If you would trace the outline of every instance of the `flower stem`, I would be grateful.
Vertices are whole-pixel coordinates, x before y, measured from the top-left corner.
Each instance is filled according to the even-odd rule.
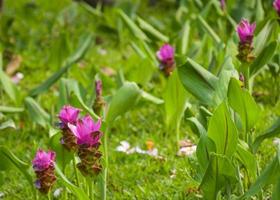
[[[75,155],[73,155],[73,166],[75,175],[76,181],[77,186],[79,187],[80,183],[79,185],[79,180],[77,171],[76,164]]]
[[[107,182],[108,166],[108,149],[107,144],[108,134],[110,127],[107,125],[104,135],[104,141],[103,145],[104,149],[104,160],[105,160],[104,164],[105,164],[103,172],[102,187],[102,200],[106,200],[107,190]]]

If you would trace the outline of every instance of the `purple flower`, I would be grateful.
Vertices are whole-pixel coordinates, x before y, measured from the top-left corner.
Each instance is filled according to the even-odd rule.
[[[67,128],[68,123],[72,124],[76,124],[80,110],[69,105],[65,105],[60,111],[59,116],[58,116],[61,122],[61,127],[62,129]]]
[[[159,61],[165,64],[167,64],[174,61],[174,49],[171,45],[167,44],[164,44],[159,50],[156,54],[158,59],[159,59]]]
[[[273,5],[279,16],[280,16],[280,0],[275,0],[273,4]]]
[[[256,27],[256,23],[254,23],[250,24],[246,19],[242,19],[240,23],[238,24],[237,28],[237,32],[239,36],[240,42],[244,44],[246,43],[251,44],[253,39],[254,33]]]
[[[77,122],[76,125],[68,124],[68,125],[70,129],[76,137],[77,139],[77,144],[79,145],[83,145],[94,146],[99,144],[99,142],[101,135],[100,129],[101,125],[101,121],[100,119],[95,123],[92,118],[88,115],[82,119]]]
[[[174,55],[175,51],[173,47],[172,46],[168,44],[164,44],[159,50],[156,54],[158,59],[160,62],[160,69],[164,72],[166,76],[169,76],[172,72],[174,70],[175,64]]]
[[[56,156],[55,152],[51,151],[46,152],[40,149],[37,152],[35,157],[32,162],[34,171],[42,171],[49,168],[50,166],[52,167],[54,166],[55,156]]]

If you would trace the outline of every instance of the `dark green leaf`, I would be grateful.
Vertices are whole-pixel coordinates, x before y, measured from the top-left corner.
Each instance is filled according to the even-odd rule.
[[[261,51],[259,56],[256,57],[256,58],[250,67],[250,74],[251,76],[255,74],[264,66],[270,61],[273,56],[275,51],[277,47],[277,42],[275,41],[273,42],[272,42],[268,45]]]
[[[213,114],[213,115],[210,120],[208,130],[208,137],[212,139],[214,142],[216,146],[217,153],[225,155],[230,156],[236,151],[238,136],[237,130],[229,112],[228,107],[225,102],[218,106],[218,107]]]

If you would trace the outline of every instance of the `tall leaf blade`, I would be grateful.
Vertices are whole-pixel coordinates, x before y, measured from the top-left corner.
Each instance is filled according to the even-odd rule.
[[[109,122],[113,122],[116,118],[117,117],[123,114],[133,107],[137,101],[140,97],[141,92],[139,88],[135,83],[131,82],[125,82],[123,86],[119,89],[113,97],[109,105],[109,106],[106,118],[106,122],[111,123]]]
[[[232,78],[229,84],[228,97],[229,103],[230,105],[234,110],[236,112],[240,115],[242,122],[242,127],[243,125],[244,132],[249,132],[251,128],[253,128],[258,119],[259,119],[261,111],[259,107],[254,100],[247,90],[242,89],[239,83],[236,79]]]
[[[31,89],[30,95],[32,96],[36,96],[46,91],[63,76],[63,74],[67,72],[73,64],[79,61],[84,56],[88,49],[90,45],[92,40],[92,36],[91,35],[87,35],[82,37],[81,38],[82,42],[75,52],[68,58],[66,60],[64,63],[63,67],[59,69],[59,70],[46,80],[40,85],[32,90]]]
[[[215,89],[218,83],[218,78],[201,66],[194,61],[189,58],[188,58],[186,63],[178,68],[179,77],[185,89],[188,91],[197,98],[204,104],[212,106],[216,104],[215,100],[214,102]]]
[[[213,114],[213,115],[210,120],[208,130],[208,137],[212,139],[216,145],[216,149],[218,154],[224,154],[222,155],[232,156],[235,151],[236,151],[238,139],[238,135],[236,127],[234,123],[231,118],[231,116],[229,112],[228,107],[224,101],[222,104],[220,104]]]

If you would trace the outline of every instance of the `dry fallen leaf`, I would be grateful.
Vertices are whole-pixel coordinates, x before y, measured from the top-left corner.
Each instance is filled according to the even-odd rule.
[[[13,56],[9,63],[7,64],[6,69],[6,73],[10,76],[12,76],[19,68],[22,61],[22,57],[19,55],[13,55]]]

